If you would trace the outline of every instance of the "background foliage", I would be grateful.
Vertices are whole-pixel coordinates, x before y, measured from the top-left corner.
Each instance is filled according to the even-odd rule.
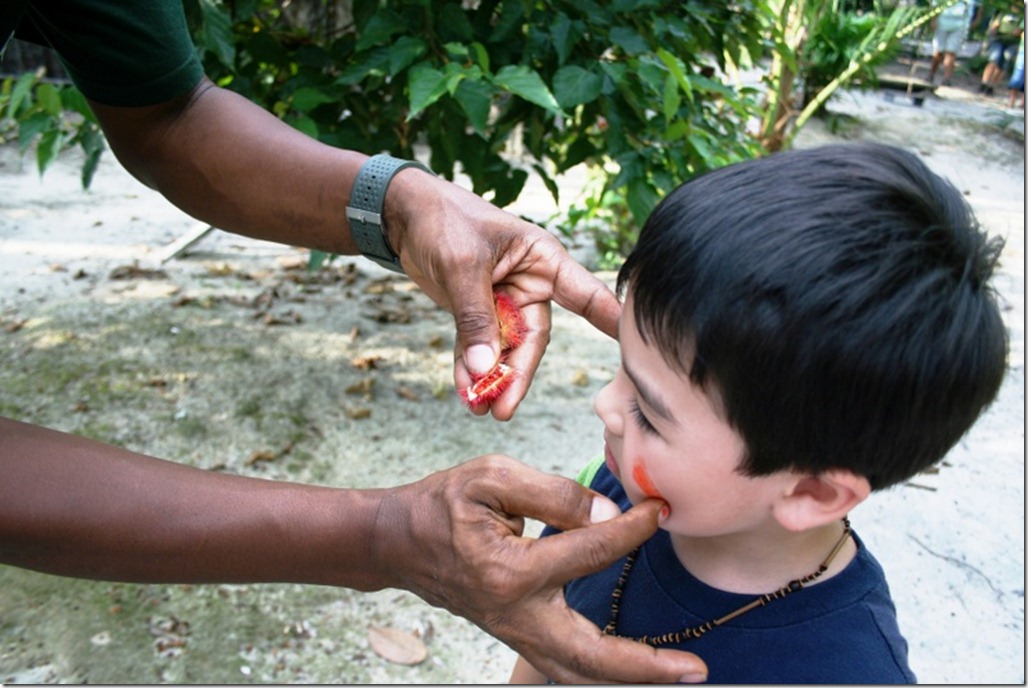
[[[408,158],[426,149],[432,169],[451,180],[458,171],[470,178],[473,190],[503,207],[518,197],[531,169],[538,173],[559,203],[559,175],[583,162],[595,171],[586,194],[559,223],[559,230],[592,232],[607,263],[615,263],[633,245],[637,229],[663,194],[697,173],[786,146],[803,109],[843,74],[866,79],[873,77],[874,56],[888,56],[902,28],[924,12],[915,7],[882,8],[879,2],[817,2],[802,0],[694,0],[686,5],[665,0],[479,0],[473,3],[440,0],[183,0],[199,55],[210,78],[254,101],[296,128],[328,144],[371,154],[384,151]],[[16,127],[23,152],[35,141],[41,173],[63,147],[80,146],[87,153],[82,182],[87,187],[103,146],[102,137],[81,95],[73,87],[57,88],[36,72],[5,80],[0,91],[0,136]]]
[[[430,167],[451,180],[458,169],[469,177],[475,191],[503,207],[517,198],[532,167],[559,203],[558,175],[584,161],[601,170],[594,194],[569,221],[604,228],[603,250],[616,256],[630,244],[633,231],[663,194],[692,175],[756,153],[755,142],[743,132],[757,92],[727,86],[716,76],[730,64],[763,54],[767,6],[762,2],[729,3],[698,0],[682,13],[680,3],[656,0],[542,2],[485,0],[471,7],[447,0],[355,0],[349,8],[310,2],[291,12],[270,1],[237,2],[231,8],[205,0],[194,0],[192,15],[207,72],[220,84],[260,103],[294,126],[330,144],[371,153],[387,151],[400,157],[413,157],[415,144],[424,144],[430,152]],[[523,153],[519,160],[505,154],[513,149]]]

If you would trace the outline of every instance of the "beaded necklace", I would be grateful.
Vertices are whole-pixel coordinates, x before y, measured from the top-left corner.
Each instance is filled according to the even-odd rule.
[[[630,639],[655,647],[660,645],[681,643],[687,640],[698,638],[712,629],[755,609],[801,589],[822,575],[841,550],[844,544],[851,534],[849,518],[845,516],[842,520],[844,532],[817,570],[799,579],[794,580],[776,591],[762,595],[734,611],[719,618],[711,620],[697,626],[655,636],[630,637]],[[640,549],[636,548],[628,556],[615,586],[612,596],[610,619],[603,630],[603,634],[617,636],[617,623],[623,591]]]

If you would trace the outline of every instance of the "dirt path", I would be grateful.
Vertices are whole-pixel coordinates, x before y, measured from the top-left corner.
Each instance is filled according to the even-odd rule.
[[[161,250],[196,224],[130,178],[107,156],[89,193],[79,190],[75,160],[57,167],[40,180],[30,162],[20,164],[13,149],[0,150],[0,414],[110,441],[186,464],[249,475],[351,487],[398,485],[481,453],[503,452],[550,471],[570,476],[601,447],[600,426],[591,411],[591,399],[617,368],[616,346],[557,308],[553,340],[527,400],[515,420],[502,426],[467,414],[451,391],[452,331],[451,320],[406,281],[363,261],[344,260],[314,278],[302,271],[303,252],[215,232],[178,259],[160,264]],[[1009,238],[998,285],[1007,301],[1012,336],[1011,373],[997,404],[936,473],[874,498],[853,514],[854,525],[887,567],[916,673],[923,682],[1024,682],[1024,385],[1024,169],[1023,124],[997,106],[955,89],[942,89],[921,108],[874,94],[840,97],[832,109],[858,118],[832,136],[812,126],[801,146],[835,138],[873,138],[911,147],[964,190],[986,228]],[[365,594],[308,586],[140,586],[68,580],[0,567],[0,682],[382,682],[427,683],[504,681],[513,658],[510,650],[472,626],[399,591]],[[371,650],[366,632],[374,624],[410,631],[427,642],[430,657],[415,668],[388,663]],[[542,219],[556,210],[545,196],[535,192],[515,210]]]

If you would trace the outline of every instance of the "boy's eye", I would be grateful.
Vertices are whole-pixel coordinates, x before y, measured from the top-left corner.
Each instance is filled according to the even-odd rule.
[[[648,419],[642,411],[638,404],[637,400],[632,399],[630,403],[630,409],[633,417],[640,428],[645,432],[657,435],[659,434],[657,430]]]

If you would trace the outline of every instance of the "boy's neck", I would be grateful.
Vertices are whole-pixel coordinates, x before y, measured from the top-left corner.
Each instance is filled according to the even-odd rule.
[[[706,584],[723,591],[744,594],[765,594],[816,571],[839,541],[845,530],[840,521],[802,532],[791,532],[778,527],[721,537],[692,537],[671,533],[671,540],[677,557],[690,574]],[[812,585],[822,582],[841,572],[856,555],[857,549],[854,539],[849,537],[826,570]]]

